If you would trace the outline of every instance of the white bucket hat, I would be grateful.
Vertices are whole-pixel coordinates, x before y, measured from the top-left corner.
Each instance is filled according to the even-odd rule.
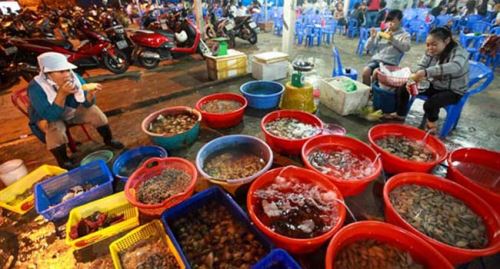
[[[78,67],[74,65],[70,63],[69,63],[65,55],[60,53],[54,52],[47,52],[38,56],[37,58],[40,69],[43,73],[49,72],[60,71],[75,69]]]

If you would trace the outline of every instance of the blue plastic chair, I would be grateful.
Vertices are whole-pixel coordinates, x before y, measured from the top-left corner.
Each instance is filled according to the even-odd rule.
[[[332,77],[341,76],[345,76],[349,77],[354,80],[357,80],[358,74],[357,70],[356,70],[352,68],[346,68],[344,69],[342,65],[340,55],[338,49],[334,46],[332,50],[333,61],[334,67],[332,73]],[[349,69],[349,72],[347,72],[347,69]]]
[[[359,28],[358,21],[353,19],[349,19],[348,24],[347,35],[349,38],[353,38],[359,34]]]
[[[483,21],[483,17],[480,15],[471,15],[467,16],[462,19],[461,26],[460,30],[463,31],[467,32],[471,31],[471,30],[477,22],[479,22]]]
[[[448,15],[440,15],[436,17],[434,25],[436,27],[442,27],[447,25],[450,20],[452,20],[452,16]]]
[[[471,25],[471,26],[469,30],[474,33],[487,33],[491,27],[491,24],[487,22],[483,21],[478,21]]]
[[[328,20],[325,26],[322,31],[323,40],[329,45],[332,40],[332,39],[335,34],[337,25],[337,21],[333,20]]]
[[[461,30],[459,37],[460,44],[468,51],[470,55],[470,59],[474,59],[473,60],[478,62],[480,54],[479,52],[482,44],[485,38],[481,35],[477,36],[473,34],[466,34],[462,31]]]
[[[430,26],[423,21],[421,20],[414,20],[410,22],[410,27],[408,32],[409,32],[411,36],[415,35],[415,39],[418,44],[420,42],[424,42],[428,35],[430,30]]]
[[[304,24],[299,21],[297,21],[295,25],[295,39],[297,40],[297,44],[301,46],[304,39],[305,33]]]
[[[369,31],[369,29],[364,27],[361,27],[360,30],[360,35],[357,48],[356,49],[356,54],[359,54],[357,55],[362,56],[364,52],[364,49],[365,47],[370,34]]]
[[[277,17],[279,18],[274,18],[273,22],[274,26],[273,25],[274,30],[275,31],[273,31],[275,35],[280,36],[282,35],[283,26],[283,22],[282,18]]]
[[[305,26],[304,31],[304,35],[306,39],[305,46],[312,47],[314,44],[315,33],[314,28],[315,28],[314,25],[309,24]]]
[[[453,105],[446,106],[446,117],[444,121],[443,125],[440,131],[440,138],[445,138],[451,131],[455,129],[457,125],[461,115],[462,110],[469,97],[478,93],[486,89],[490,85],[494,78],[492,70],[485,65],[479,62],[469,61],[469,81],[468,85],[469,89],[460,100],[460,101]],[[423,95],[419,95],[415,97],[423,100],[427,100],[427,96]],[[408,108],[410,108],[415,98],[411,98],[409,103]],[[422,119],[425,121],[425,118]]]

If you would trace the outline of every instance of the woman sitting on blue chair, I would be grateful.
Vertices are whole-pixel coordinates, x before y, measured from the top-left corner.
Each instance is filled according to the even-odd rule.
[[[398,66],[401,59],[405,52],[409,51],[411,42],[410,36],[401,26],[401,21],[404,14],[399,10],[391,10],[388,14],[385,21],[389,28],[383,33],[377,33],[376,28],[371,29],[370,37],[367,42],[366,47],[366,51],[373,51],[374,55],[365,67],[363,71],[363,83],[368,86],[371,85],[371,77],[375,69],[379,68],[381,62],[382,64],[393,66]]]
[[[424,55],[417,66],[416,70],[411,77],[416,81],[423,81],[427,80],[430,82],[429,87],[422,94],[428,97],[423,107],[425,113],[424,117],[427,119],[425,129],[435,134],[437,130],[437,122],[440,109],[449,105],[457,103],[468,90],[469,67],[468,58],[468,52],[463,48],[453,39],[451,31],[445,27],[439,27],[432,30],[426,40],[426,51]],[[409,91],[411,87],[408,82],[406,86],[396,90],[396,102],[397,112],[390,114],[388,118],[399,120],[404,120],[408,110]]]

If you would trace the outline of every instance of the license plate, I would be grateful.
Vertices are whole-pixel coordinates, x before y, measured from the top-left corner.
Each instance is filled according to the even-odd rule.
[[[257,26],[255,22],[250,22],[249,25],[252,29],[255,28],[257,28]]]
[[[229,24],[225,25],[225,27],[226,30],[230,30],[234,29],[234,25],[232,24]]]
[[[128,47],[127,41],[125,40],[121,40],[116,43],[116,44],[118,48],[119,50],[120,48],[120,50]]]
[[[117,34],[123,34],[124,33],[124,29],[122,28],[116,28],[115,30]]]
[[[6,55],[10,55],[14,54],[18,51],[17,47],[13,46],[11,47],[5,48]]]

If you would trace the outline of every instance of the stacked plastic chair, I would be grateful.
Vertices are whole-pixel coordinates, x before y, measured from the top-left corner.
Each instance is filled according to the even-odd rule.
[[[329,21],[328,19],[322,31],[323,39],[327,44],[331,44],[329,43],[334,41],[332,39],[335,34],[337,25],[337,21],[333,19],[330,19]]]
[[[428,35],[430,30],[430,25],[428,25],[425,21],[414,19],[416,20],[411,21],[409,25],[408,31],[411,36],[415,36],[415,39],[417,43],[422,42],[424,42]]]
[[[457,103],[446,107],[446,117],[440,131],[440,138],[445,138],[452,130],[456,128],[461,115],[462,110],[469,97],[483,91],[490,85],[494,78],[492,70],[486,66],[484,64],[472,61],[469,61],[469,89]],[[428,98],[424,95],[418,95],[417,98],[425,100]],[[408,107],[410,108],[415,98],[411,98],[410,102]],[[427,119],[423,118],[423,122]]]
[[[436,17],[434,24],[434,26],[438,27],[442,27],[446,26],[449,22],[450,21],[453,19],[452,16],[448,15],[440,15]]]

